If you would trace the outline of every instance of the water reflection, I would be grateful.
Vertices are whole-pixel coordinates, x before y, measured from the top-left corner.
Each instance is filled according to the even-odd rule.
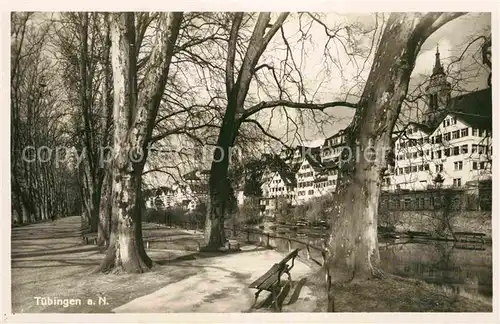
[[[391,242],[380,242],[379,246],[382,268],[388,272],[398,275],[423,280],[429,283],[437,284],[449,291],[462,295],[491,299],[492,295],[492,251],[491,246],[471,243],[459,245],[453,242],[431,241],[433,240],[423,241],[396,240]]]

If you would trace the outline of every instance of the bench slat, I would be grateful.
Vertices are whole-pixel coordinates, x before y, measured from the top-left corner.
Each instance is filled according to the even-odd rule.
[[[279,272],[275,272],[272,276],[267,278],[258,288],[258,289],[267,290],[269,291],[278,281]]]
[[[272,277],[273,274],[278,272],[280,265],[277,263],[276,263],[263,275],[252,283],[252,284],[249,285],[249,288],[259,288],[260,285],[269,278]]]
[[[297,256],[299,251],[299,249],[297,248],[291,252],[283,259],[278,263],[280,264],[287,263],[289,260]]]
[[[299,249],[297,248],[291,252],[283,259],[278,263],[274,264],[266,273],[249,285],[249,288],[253,288],[267,290],[271,288],[278,280],[278,277],[285,269],[290,268],[286,263],[291,259],[297,257]]]

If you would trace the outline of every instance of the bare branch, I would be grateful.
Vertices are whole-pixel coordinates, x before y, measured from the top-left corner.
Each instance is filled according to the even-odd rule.
[[[276,101],[262,102],[251,107],[247,108],[240,118],[242,121],[265,108],[275,107],[282,106],[292,108],[298,108],[305,109],[318,110],[322,111],[327,108],[336,107],[347,107],[356,109],[359,105],[356,103],[351,103],[344,101],[337,101],[324,103],[320,104],[306,103],[301,103],[293,102],[285,100],[274,100]]]

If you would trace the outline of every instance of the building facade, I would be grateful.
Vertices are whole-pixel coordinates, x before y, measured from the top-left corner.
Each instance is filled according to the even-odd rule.
[[[389,166],[380,184],[384,192],[422,191],[445,187],[473,187],[491,178],[492,153],[492,105],[491,88],[471,92],[451,98],[451,86],[440,60],[439,49],[435,56],[435,62],[426,90],[426,108],[416,114],[416,119],[408,123],[402,130],[393,133],[394,164]],[[272,156],[273,163],[269,163],[269,155],[264,159],[266,166],[262,178],[262,197],[260,201],[264,216],[274,216],[281,203],[293,205],[303,204],[312,199],[335,191],[340,169],[342,151],[345,147],[348,129],[344,129],[326,139],[321,147],[313,147],[299,146],[293,149],[286,149],[276,156]],[[206,185],[209,173],[201,171],[194,171],[183,177],[188,185],[186,190],[170,189],[160,195],[167,206],[190,199],[189,207],[194,209],[196,197],[207,194]],[[238,203],[243,203],[244,199],[243,191],[236,191]]]

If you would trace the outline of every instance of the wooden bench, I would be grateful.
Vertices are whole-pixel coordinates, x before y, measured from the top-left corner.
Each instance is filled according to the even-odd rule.
[[[85,244],[88,245],[90,244],[97,245],[97,234],[95,233],[86,233],[88,234],[84,234],[82,238]]]
[[[294,261],[298,254],[299,250],[298,248],[291,252],[283,259],[278,263],[274,264],[268,271],[259,278],[249,285],[249,289],[250,288],[258,289],[255,295],[254,307],[256,305],[258,297],[261,291],[265,290],[271,292],[272,296],[272,301],[276,310],[281,311],[281,308],[278,302],[278,298],[279,296],[278,291],[281,290],[281,276],[285,273],[287,274],[289,281],[292,281],[290,271],[294,265]],[[287,263],[291,260],[291,264]]]

